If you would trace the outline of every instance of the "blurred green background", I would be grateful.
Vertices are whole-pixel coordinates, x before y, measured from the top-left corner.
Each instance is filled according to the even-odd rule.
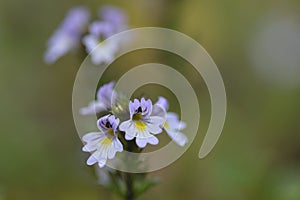
[[[49,1],[27,0],[22,1],[10,0],[0,0],[0,106],[1,110],[0,159],[0,200],[55,199],[61,200],[104,199],[117,199],[98,185],[92,169],[84,164],[89,155],[81,152],[82,144],[73,124],[71,101],[73,83],[81,61],[75,55],[69,54],[51,66],[44,65],[43,58],[46,42],[70,8],[79,5],[85,5],[95,11],[102,5],[109,3],[123,8],[129,15],[131,27],[156,26],[174,29],[190,36],[202,44],[212,57],[222,73],[228,96],[228,110],[226,123],[221,138],[211,154],[201,161],[197,156],[201,143],[195,141],[185,155],[168,167],[150,175],[161,179],[161,183],[144,194],[140,199],[207,199],[214,200],[223,199],[256,200],[263,199],[286,200],[300,200],[300,106],[300,1],[294,0],[271,1],[267,0],[208,0],[152,0],[98,1],[93,0],[79,1],[55,0]],[[199,82],[199,96],[203,120],[196,141],[202,141],[210,117],[209,98],[203,82]],[[193,75],[188,67],[184,72]],[[177,63],[175,59],[170,63]]]

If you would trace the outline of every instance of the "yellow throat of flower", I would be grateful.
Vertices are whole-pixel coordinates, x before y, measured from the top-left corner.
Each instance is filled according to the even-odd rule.
[[[109,146],[112,142],[111,138],[107,137],[105,138],[102,140],[101,139],[101,144],[103,144],[105,146]]]
[[[144,122],[140,121],[136,121],[135,124],[135,128],[140,131],[145,131],[146,129],[146,124]]]
[[[133,115],[132,119],[135,123],[135,128],[140,131],[145,131],[146,129],[146,124],[140,120],[142,120],[142,115],[138,113],[137,113]]]

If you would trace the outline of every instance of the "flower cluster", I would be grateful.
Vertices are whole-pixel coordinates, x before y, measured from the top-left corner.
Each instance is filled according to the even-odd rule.
[[[156,145],[159,143],[158,134],[166,133],[172,140],[180,146],[184,146],[188,141],[187,137],[181,132],[187,125],[182,122],[177,114],[169,111],[169,104],[166,98],[162,97],[158,97],[158,101],[153,103],[150,99],[144,98],[129,100],[125,96],[114,89],[115,83],[113,81],[101,86],[96,93],[96,98],[80,109],[79,111],[81,115],[93,115],[97,116],[96,124],[99,130],[87,133],[81,138],[84,143],[82,151],[90,153],[90,157],[86,160],[87,165],[98,165],[96,173],[99,178],[99,183],[116,193],[127,199],[134,199],[151,187],[157,184],[157,180],[147,178],[147,173],[139,173],[135,174],[123,171],[116,170],[109,168],[108,161],[114,159],[113,162],[132,166],[140,164],[139,160],[131,159],[122,151],[127,151],[135,153],[141,153],[148,145]],[[65,18],[48,41],[44,59],[46,63],[51,64],[70,52],[78,53],[78,58],[83,58],[88,55],[93,65],[109,64],[114,60],[117,53],[120,52],[122,46],[127,44],[131,41],[131,37],[120,39],[114,35],[128,29],[127,15],[120,9],[113,6],[104,6],[100,8],[96,17],[92,19],[90,12],[86,7],[80,6],[72,9],[67,13]],[[117,158],[116,155],[122,155]]]
[[[187,137],[180,131],[184,129],[186,125],[184,122],[180,121],[178,115],[172,112],[168,112],[168,101],[163,97],[159,97],[157,102],[154,105],[151,100],[143,98],[134,100],[126,103],[128,111],[124,113],[128,115],[125,120],[122,116],[122,121],[118,117],[119,113],[114,113],[113,109],[119,102],[122,95],[117,93],[114,89],[114,82],[111,82],[100,87],[97,93],[97,99],[85,107],[80,110],[81,114],[100,114],[104,111],[108,113],[98,119],[97,124],[99,132],[90,132],[83,136],[82,140],[86,143],[83,149],[83,151],[92,153],[87,162],[88,166],[97,163],[101,169],[108,159],[113,159],[117,152],[122,152],[129,141],[134,140],[137,148],[141,149],[145,148],[147,144],[156,145],[160,142],[155,135],[159,134],[165,131],[170,138],[180,146],[184,146],[188,141]]]
[[[80,6],[70,10],[61,24],[49,40],[47,44],[47,49],[44,56],[45,62],[49,64],[53,63],[61,57],[69,52],[74,51],[79,48],[81,44],[85,47],[86,53],[91,55],[92,62],[96,65],[103,63],[108,63],[112,61],[119,48],[120,41],[115,40],[107,42],[105,40],[109,37],[128,28],[126,14],[121,10],[112,6],[104,6],[100,8],[96,20],[90,22],[90,13],[87,8]]]

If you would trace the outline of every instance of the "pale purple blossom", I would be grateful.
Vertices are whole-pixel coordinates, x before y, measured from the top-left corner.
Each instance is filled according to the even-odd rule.
[[[161,126],[163,125],[165,121],[164,114],[158,114],[157,110],[161,109],[162,113],[164,111],[157,106],[153,106],[150,99],[146,100],[143,97],[140,102],[137,98],[129,103],[130,119],[120,124],[120,130],[125,132],[125,140],[131,140],[136,138],[136,143],[140,148],[144,148],[148,143],[154,145],[158,144],[158,139],[152,134],[158,134],[162,132]]]
[[[157,100],[156,105],[158,105],[162,107],[163,109],[167,111],[169,108],[169,104],[166,98],[159,96],[158,98],[158,102]]]
[[[59,27],[54,33],[47,43],[47,49],[44,56],[45,63],[53,63],[59,58],[69,52],[77,48],[81,41],[81,37],[84,32],[90,17],[89,11],[84,7],[80,6],[72,9],[68,12],[65,18]]]
[[[104,63],[109,63],[113,61],[117,52],[119,48],[119,44],[118,41],[114,40],[111,40],[103,42],[100,43],[99,38],[91,34],[87,35],[83,38],[83,43],[86,47],[87,53],[90,53],[91,59],[93,64],[94,63],[96,65]]]
[[[89,27],[89,32],[93,35],[99,38],[107,38],[113,34],[115,33],[114,26],[114,25],[108,22],[104,21],[94,21]]]
[[[118,140],[118,127],[120,120],[116,118],[112,115],[107,115],[97,120],[97,125],[100,131],[101,132],[91,132],[83,136],[82,140],[87,144],[81,149],[85,152],[90,152],[92,154],[87,161],[87,164],[90,165],[97,163],[100,168],[104,167],[108,159],[113,159],[117,152],[123,152],[123,147],[122,143]]]
[[[178,144],[178,145],[183,146],[188,142],[188,138],[181,132],[186,126],[186,123],[182,121],[180,121],[178,116],[177,114],[172,112],[168,112],[167,111],[169,107],[168,100],[163,97],[159,97],[157,102],[155,104],[161,107],[167,112],[166,114],[166,120],[164,124],[163,123],[163,128],[172,140]]]
[[[80,113],[83,115],[95,114],[103,111],[107,111],[111,110],[111,106],[115,104],[117,99],[117,94],[114,90],[114,86],[115,84],[113,80],[112,82],[105,84],[101,87],[99,89],[97,92],[97,99],[91,102],[90,102],[88,106],[80,109]]]
[[[97,65],[99,64],[112,62],[120,46],[120,41],[116,38],[113,40],[105,40],[109,37],[126,29],[127,27],[127,18],[123,11],[117,8],[110,6],[106,6],[101,8],[99,16],[101,18],[98,20],[93,22],[89,27],[89,34],[84,37],[82,41],[86,48],[87,53],[90,53],[92,62]]]

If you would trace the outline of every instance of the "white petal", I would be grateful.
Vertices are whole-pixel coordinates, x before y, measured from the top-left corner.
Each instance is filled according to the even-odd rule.
[[[92,165],[96,163],[97,162],[99,161],[92,155],[91,155],[87,161],[87,163],[86,161],[87,165]]]
[[[108,63],[112,61],[113,60],[113,56],[108,55],[104,52],[100,51],[92,51],[91,54],[91,58],[93,63],[96,65],[103,63]]]
[[[82,139],[84,142],[88,142],[96,139],[101,139],[99,138],[103,137],[104,134],[100,132],[92,132],[85,134],[82,138]]]
[[[184,146],[188,141],[188,139],[183,133],[176,131],[178,132],[172,131],[170,131],[166,130],[167,134],[169,135],[172,140],[180,146]]]
[[[123,151],[123,146],[121,142],[120,142],[118,138],[114,138],[116,139],[113,139],[113,143],[114,147],[116,150],[116,151],[121,152]]]
[[[158,134],[162,132],[162,130],[159,125],[155,125],[150,123],[148,124],[147,125],[148,131],[153,134]]]
[[[131,129],[131,128],[133,124],[131,120],[127,120],[129,121],[125,121],[120,124],[119,128],[121,131],[125,131],[126,133],[126,130]]]
[[[85,35],[87,36],[83,37],[82,41],[83,43],[86,47],[87,53],[90,53],[98,44],[98,38],[92,35]]]
[[[105,159],[100,159],[98,162],[98,166],[101,168],[105,166],[107,160]]]
[[[103,44],[103,42],[98,45],[97,46],[91,53],[91,58],[94,64],[108,63],[112,61],[117,50],[117,47],[115,43],[113,42],[107,42],[107,41],[105,42]]]
[[[92,103],[91,101],[87,107],[84,107],[80,109],[80,114],[83,115],[87,115],[94,114],[98,113],[107,109],[105,105],[101,102],[97,101],[92,101]]]
[[[152,135],[146,138],[141,138],[137,137],[136,139],[136,143],[140,148],[144,148],[147,144],[148,143],[153,145],[157,145],[159,141],[158,140],[155,136]]]
[[[150,138],[148,137],[152,136],[147,128],[145,128],[147,129],[143,131],[136,129],[134,129],[136,137],[139,138]]]
[[[167,120],[174,121],[175,122],[179,120],[179,118],[177,114],[173,112],[168,112],[166,116]]]
[[[119,127],[119,128],[121,131],[125,131],[125,139],[128,140],[132,140],[135,136],[135,131],[133,122],[131,120],[127,120],[129,121],[122,122]]]
[[[166,119],[158,116],[150,116],[150,122],[148,122],[154,125],[158,125],[156,126],[163,125],[165,123]]]
[[[163,118],[167,117],[166,116],[166,113],[165,108],[164,110],[161,106],[157,105],[153,105],[151,116],[157,116]]]
[[[143,148],[146,146],[147,142],[147,138],[136,138],[136,143],[138,147]]]
[[[98,160],[103,159],[107,159],[108,153],[110,146],[100,145],[101,147],[97,150],[100,154],[98,158]]]
[[[182,130],[186,128],[186,123],[182,121],[180,121],[178,126],[178,130]]]
[[[99,132],[92,132],[90,133],[89,133],[83,136],[82,140],[86,142],[87,143],[82,149],[82,151],[86,152],[90,152],[95,151],[100,143],[101,139],[106,136],[104,135],[106,134]]]
[[[91,152],[85,147],[86,146],[82,147],[82,151],[85,152]]]
[[[126,140],[130,140],[134,139],[135,136],[131,134],[125,133],[125,138]]]
[[[156,138],[158,137],[152,136],[148,138],[148,143],[153,145],[157,145],[159,142],[160,141]]]
[[[108,156],[107,154],[108,159],[111,159],[115,157],[116,151],[116,150],[113,145],[109,147],[108,152]]]
[[[186,123],[182,121],[179,121],[179,118],[177,114],[172,112],[168,112],[170,113],[167,113],[167,123],[168,123],[171,130],[182,130],[186,127]]]
[[[97,144],[99,143],[95,142],[91,142],[93,143],[89,143],[85,145],[82,149],[82,151],[87,152],[92,152],[96,150],[97,148]],[[100,140],[99,141],[100,143]]]

